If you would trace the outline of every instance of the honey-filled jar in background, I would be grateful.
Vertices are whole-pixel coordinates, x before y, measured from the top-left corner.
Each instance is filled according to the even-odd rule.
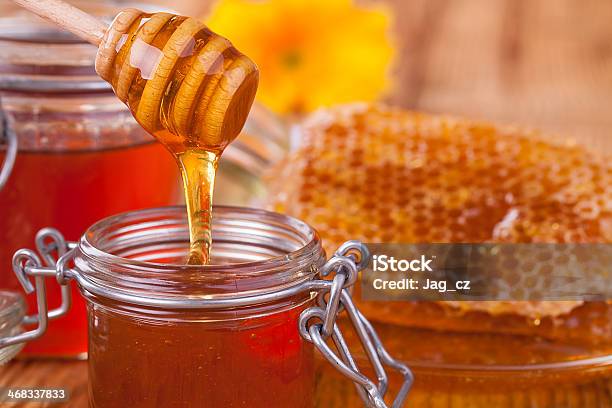
[[[95,74],[93,64],[96,48],[42,21],[9,2],[1,1],[0,6],[0,101],[6,127],[0,140],[0,163],[5,162],[7,179],[0,193],[0,289],[22,290],[11,269],[11,258],[17,249],[31,245],[37,231],[46,226],[59,227],[68,239],[77,239],[89,225],[103,217],[119,212],[176,203],[179,199],[179,178],[175,163],[169,154],[135,122],[127,108],[116,98],[108,85]],[[73,357],[83,355],[87,350],[87,330],[85,301],[74,295],[74,303],[67,317],[52,321],[44,337],[25,346],[24,355]],[[112,17],[117,11],[101,2],[82,2],[82,6],[96,15]],[[58,308],[61,303],[59,286],[49,279],[48,292],[50,310]],[[16,140],[17,153],[12,167],[10,144]],[[28,296],[29,313],[35,312],[35,297]]]

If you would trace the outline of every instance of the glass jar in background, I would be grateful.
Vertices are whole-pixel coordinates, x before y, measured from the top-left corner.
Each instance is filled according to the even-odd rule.
[[[53,226],[61,229],[68,239],[77,239],[87,227],[100,218],[123,211],[176,203],[179,199],[179,178],[176,165],[170,155],[136,124],[128,110],[114,95],[108,84],[97,77],[93,65],[96,48],[83,42],[7,2],[1,1],[0,6],[0,99],[7,125],[16,136],[18,147],[15,163],[0,194],[0,289],[18,289],[19,285],[10,267],[13,254],[19,248],[30,245],[37,231],[44,226]],[[24,352],[29,355],[80,357],[87,351],[87,330],[85,302],[76,295],[69,316],[51,323],[44,337],[27,345]],[[96,15],[112,19],[118,9],[103,2],[83,2],[79,6]],[[62,304],[58,284],[48,284],[49,308],[55,308]],[[29,310],[35,310],[35,296],[28,296]],[[4,160],[7,150],[0,144],[0,161]]]

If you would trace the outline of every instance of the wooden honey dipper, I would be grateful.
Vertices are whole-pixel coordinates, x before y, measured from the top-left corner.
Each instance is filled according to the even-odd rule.
[[[167,13],[148,14],[136,9],[126,9],[118,14],[109,27],[94,17],[61,0],[12,0],[17,4],[50,21],[72,32],[79,37],[99,47],[95,64],[97,74],[111,84],[118,98],[126,103],[141,126],[176,154],[188,148],[199,148],[219,153],[238,135],[244,124],[256,93],[258,78],[258,69],[250,59],[241,53],[226,39],[212,32],[199,20]]]
[[[99,47],[95,63],[96,72],[111,85],[119,99],[125,102],[140,125],[171,151],[179,163],[183,179],[190,233],[190,249],[188,262],[193,265],[209,263],[212,240],[212,199],[218,158],[226,146],[234,140],[244,125],[256,92],[258,81],[258,69],[252,61],[233,47],[228,40],[217,35],[196,19],[165,13],[147,14],[137,9],[128,9],[119,13],[109,27],[90,15],[60,0],[12,0],[17,4],[48,20],[72,32],[81,38]]]

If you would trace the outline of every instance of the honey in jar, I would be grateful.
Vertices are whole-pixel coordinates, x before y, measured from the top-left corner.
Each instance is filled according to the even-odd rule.
[[[89,392],[91,408],[129,406],[137,408],[156,406],[173,407],[314,407],[314,364],[313,347],[300,336],[297,323],[299,314],[312,303],[312,294],[308,291],[296,295],[239,306],[221,304],[247,296],[270,294],[312,278],[325,261],[323,249],[314,230],[297,220],[260,210],[225,207],[215,208],[213,230],[215,238],[212,258],[208,265],[184,265],[184,258],[189,250],[189,237],[186,215],[182,206],[134,212],[115,216],[94,224],[81,239],[74,258],[76,278],[88,305],[89,321]],[[218,302],[214,307],[202,305],[205,300]]]

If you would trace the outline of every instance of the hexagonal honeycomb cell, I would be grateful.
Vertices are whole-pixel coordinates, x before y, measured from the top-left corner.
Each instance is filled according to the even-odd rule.
[[[357,239],[364,242],[453,243],[509,242],[518,243],[612,243],[612,162],[573,144],[552,144],[534,132],[459,119],[411,112],[385,106],[357,104],[319,111],[303,122],[303,144],[268,174],[267,181],[270,193],[267,207],[299,218],[318,228],[329,254],[346,239]],[[573,335],[569,327],[571,318],[580,317],[578,325],[587,332],[612,333],[612,306],[571,301],[563,302],[465,302],[445,303],[393,302],[362,302],[361,306],[372,319],[391,323],[431,327],[441,325],[454,330],[472,330],[475,326],[496,331],[500,324],[499,315],[508,316],[507,329],[512,333]],[[532,268],[535,276],[542,267],[555,267],[542,260],[542,265]]]

